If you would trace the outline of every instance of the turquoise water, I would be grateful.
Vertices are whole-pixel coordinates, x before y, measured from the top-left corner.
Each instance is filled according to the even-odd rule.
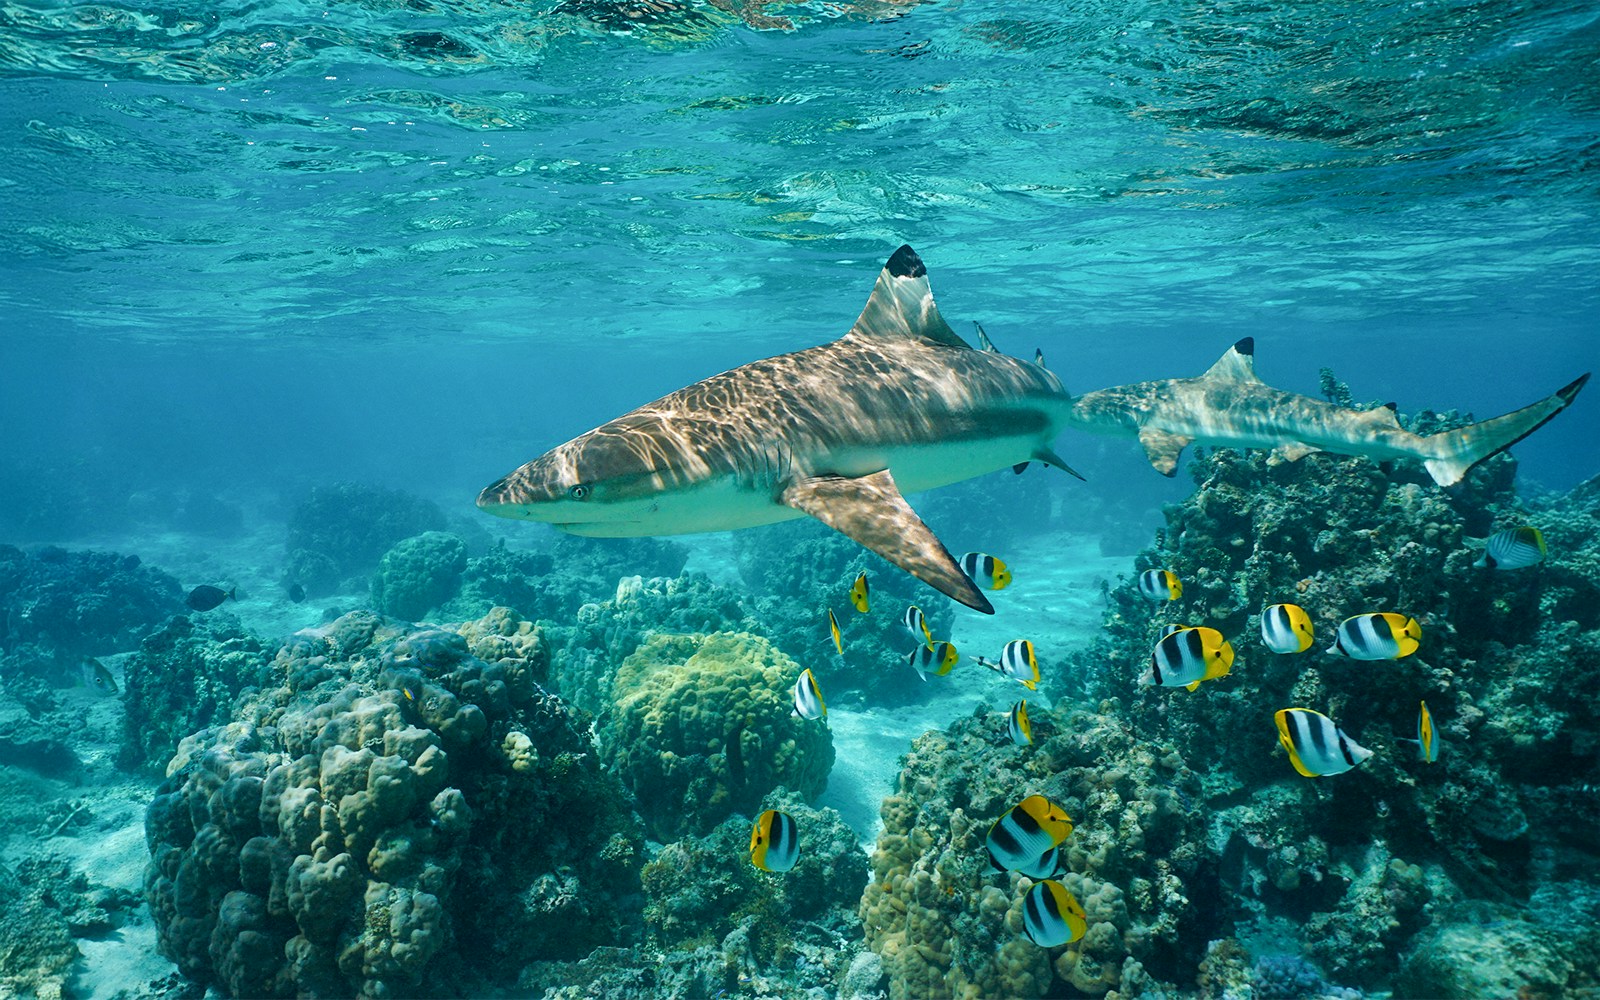
[[[616,31],[618,4],[69,5],[23,2],[0,10],[0,215],[7,236],[0,277],[6,355],[0,421],[33,429],[12,459],[51,466],[65,448],[106,476],[127,474],[127,461],[205,480],[389,467],[419,452],[435,456],[439,493],[473,490],[501,466],[712,370],[833,338],[853,319],[883,258],[903,241],[922,252],[945,313],[963,332],[974,319],[1017,355],[1039,345],[1072,391],[1201,370],[1238,335],[1255,334],[1267,379],[1306,392],[1328,364],[1362,397],[1495,414],[1545,394],[1595,364],[1597,129],[1600,28],[1589,4],[1431,4],[1298,8],[1254,4],[773,5],[795,29],[757,31],[705,4]],[[1525,473],[1552,486],[1571,485],[1598,464],[1600,446],[1569,420],[1524,444]]]
[[[370,604],[367,564],[304,603],[290,600],[284,528],[311,488],[352,481],[436,501],[475,558],[550,543],[544,529],[489,520],[471,506],[481,487],[549,448],[638,404],[745,361],[830,341],[849,329],[885,260],[903,242],[925,260],[940,309],[962,335],[978,321],[1004,352],[1028,358],[1035,347],[1072,392],[1200,372],[1241,336],[1255,337],[1258,374],[1272,384],[1314,396],[1329,366],[1359,400],[1393,400],[1406,412],[1511,411],[1600,366],[1600,13],[1592,3],[0,3],[0,542],[135,553],[187,586],[237,584],[240,599],[222,609],[262,640],[269,657],[285,636]],[[1056,447],[1089,482],[1034,469],[913,500],[953,550],[993,548],[1019,570],[995,618],[958,614],[949,634],[970,657],[1027,633],[1041,644],[1040,741],[1085,691],[1101,700],[1086,652],[1120,614],[1124,633],[1146,625],[1106,593],[1195,485],[1154,473],[1136,442],[1067,432]],[[1335,877],[1355,871],[1373,898],[1405,895],[1382,881],[1390,852],[1426,865],[1461,863],[1417,844],[1432,835],[1387,817],[1440,788],[1392,764],[1394,721],[1433,699],[1444,727],[1498,722],[1537,697],[1472,708],[1518,683],[1519,656],[1565,678],[1594,645],[1513,655],[1565,627],[1532,599],[1438,597],[1428,635],[1505,628],[1463,652],[1442,638],[1427,690],[1392,680],[1368,715],[1340,712],[1362,739],[1383,742],[1382,776],[1341,785],[1340,822],[1379,806],[1384,848],[1354,861],[1341,838],[1314,824],[1340,857],[1279,864],[1280,889],[1303,868],[1321,890],[1268,905],[1195,888],[1206,918],[1248,946],[1234,983],[1295,948],[1300,921],[1330,908]],[[0,795],[29,835],[0,836],[1,873],[42,849],[134,900],[115,931],[82,934],[70,983],[93,997],[143,981],[141,996],[172,995],[146,908],[144,809],[156,785],[114,765],[124,703],[63,687],[43,724],[66,728],[93,788],[115,790],[75,828],[81,786],[0,768]],[[980,669],[877,701],[869,685],[833,703],[833,772],[819,803],[842,814],[840,841],[873,846],[888,791],[911,739],[1021,696]],[[1539,733],[1591,747],[1588,719],[1527,712],[1526,731],[1450,733],[1449,789],[1426,801],[1484,816],[1473,788],[1547,793],[1508,746],[1539,753]],[[1570,489],[1600,472],[1592,387],[1572,408],[1513,449],[1523,498]],[[1164,771],[1155,802],[1205,803],[1223,827],[1259,792],[1262,814],[1321,817],[1314,794],[1281,782],[1208,787]],[[1513,892],[1569,898],[1575,915],[1600,912],[1584,862],[1552,861],[1549,832]],[[689,567],[753,602],[730,535],[689,538]],[[1150,961],[1156,979],[1203,992],[1206,928],[1166,929],[1182,960]],[[764,970],[723,987],[737,996],[844,982],[844,968]],[[1550,592],[1593,608],[1577,553],[1587,536],[1552,537]],[[1212,839],[1229,884],[1263,883],[1259,830]],[[1382,591],[1385,576],[1329,542],[1330,577],[1351,594]],[[1460,533],[1438,542],[1442,508],[1417,507],[1413,551],[1461,561]],[[1333,981],[1392,991],[1401,938],[1368,944],[1392,960]],[[763,627],[805,636],[794,597],[763,596]],[[956,946],[988,956],[991,929],[968,912]],[[1479,888],[1430,870],[1440,912]],[[884,608],[908,594],[950,619],[935,592],[884,580]],[[1464,500],[1473,545],[1490,527],[1486,492]],[[0,699],[0,737],[26,732],[15,691]],[[220,499],[223,524],[185,524],[188,503]],[[1146,710],[1139,738],[1102,731],[1108,746],[1167,738]],[[1103,993],[1059,970],[1038,980],[1079,997]],[[124,682],[137,642],[97,652]],[[1275,753],[1270,724],[1236,763]],[[959,771],[954,750],[923,753],[922,765]],[[614,573],[573,602],[612,601]],[[1482,579],[1437,571],[1438,594]],[[26,631],[0,615],[0,653]],[[831,954],[864,956],[860,929]]]

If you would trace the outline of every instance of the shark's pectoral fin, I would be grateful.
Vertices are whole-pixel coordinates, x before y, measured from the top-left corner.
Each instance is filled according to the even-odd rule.
[[[1164,475],[1170,477],[1175,475],[1178,460],[1182,450],[1190,444],[1193,439],[1151,427],[1145,427],[1140,430],[1139,439],[1153,467]]]
[[[991,604],[959,566],[954,558],[905,501],[888,470],[857,478],[822,476],[799,480],[786,487],[778,501],[814,517],[959,602],[987,614],[995,613]]]
[[[1296,462],[1310,454],[1322,450],[1317,447],[1300,442],[1286,442],[1273,449],[1270,458],[1270,462]]]

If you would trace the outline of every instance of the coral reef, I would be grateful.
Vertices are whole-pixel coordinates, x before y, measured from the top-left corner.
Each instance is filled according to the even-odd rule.
[[[445,529],[445,517],[436,504],[397,490],[389,490],[353,483],[316,487],[291,513],[287,526],[284,586],[299,583],[310,597],[324,596],[371,572],[385,552],[401,540],[426,532]]]
[[[203,616],[174,617],[146,637],[123,664],[123,736],[118,760],[124,767],[161,772],[184,737],[199,730],[228,721],[237,698],[271,682],[272,653],[231,614],[218,612]]]
[[[1156,977],[1193,977],[1191,956],[1203,949],[1207,928],[1197,924],[1194,897],[1204,898],[1215,882],[1198,847],[1205,833],[1189,802],[1198,789],[1195,777],[1176,754],[1140,739],[1112,716],[1058,709],[1035,720],[1035,745],[1016,747],[1005,734],[1004,713],[982,705],[974,715],[916,740],[892,795],[881,806],[885,826],[872,857],[873,879],[861,901],[867,944],[881,957],[892,998],[1009,996],[1019,997],[1137,991]],[[988,874],[984,840],[996,818],[1028,794],[1045,794],[1062,805],[1077,824],[1064,846],[1067,873],[1061,879],[1087,911],[1089,928],[1083,939],[1061,948],[1041,949],[1023,936],[1021,900],[1033,881],[1019,874]]]
[[[183,740],[145,819],[151,859],[147,893],[163,950],[187,977],[235,995],[461,995],[491,992],[533,959],[570,959],[623,936],[621,902],[636,894],[640,844],[617,782],[603,773],[571,710],[534,681],[548,670],[535,632],[510,625],[505,615],[454,630],[413,628],[360,611],[289,638],[272,663],[279,683],[242,702],[230,724],[206,729]]]
[[[48,546],[30,554],[10,545],[0,545],[0,677],[9,685],[27,678],[57,684],[76,676],[78,657],[103,655],[132,648],[145,633],[171,615],[186,611],[179,582],[164,572],[142,564],[138,556],[103,552],[75,552]]]
[[[822,792],[835,757],[831,734],[823,723],[794,717],[790,689],[802,668],[765,639],[748,633],[652,634],[621,665],[598,725],[601,753],[607,765],[629,787],[650,830],[658,839],[669,840],[686,833],[703,834],[734,812],[752,814],[764,795],[782,785],[810,801]]]
[[[689,551],[677,542],[650,538],[604,539],[559,535],[547,550],[513,549],[501,543],[467,563],[460,594],[442,610],[449,617],[476,617],[494,606],[510,607],[527,620],[569,623],[584,604],[606,599],[616,591],[619,579],[632,576],[672,578],[681,573]]]
[[[406,620],[417,621],[455,596],[468,562],[466,544],[457,536],[446,532],[430,531],[401,541],[385,553],[372,580],[370,591],[373,607],[381,613]]]

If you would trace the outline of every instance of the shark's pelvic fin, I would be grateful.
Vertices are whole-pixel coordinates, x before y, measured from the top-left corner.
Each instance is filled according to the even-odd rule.
[[[1260,382],[1254,370],[1253,361],[1254,344],[1252,337],[1245,337],[1235,343],[1221,357],[1202,377],[1210,379],[1234,381]]]
[[[1523,439],[1570,405],[1589,378],[1588,372],[1547,398],[1504,415],[1429,436],[1425,439],[1426,449],[1435,456],[1425,460],[1424,465],[1437,484],[1447,486],[1459,482],[1473,466]]]
[[[1274,461],[1296,462],[1308,455],[1322,450],[1303,442],[1296,441],[1283,443],[1274,448],[1271,454]]]
[[[795,481],[784,490],[778,501],[816,518],[957,601],[989,615],[995,612],[990,602],[961,569],[955,559],[905,501],[888,470],[861,477],[818,476]]]
[[[1040,446],[1033,451],[1033,458],[1045,464],[1059,469],[1083,481],[1087,481],[1085,477],[1074,469],[1049,448],[1045,446]],[[1021,463],[1024,467],[1027,463]]]
[[[1192,438],[1168,432],[1154,427],[1146,426],[1139,431],[1139,439],[1153,467],[1165,476],[1171,477],[1175,475],[1179,457],[1183,449],[1192,443]]]
[[[909,245],[902,245],[890,258],[881,272],[866,305],[848,335],[876,341],[915,339],[925,340],[946,346],[971,349],[969,345],[952,330],[940,315],[934,301],[923,262]]]

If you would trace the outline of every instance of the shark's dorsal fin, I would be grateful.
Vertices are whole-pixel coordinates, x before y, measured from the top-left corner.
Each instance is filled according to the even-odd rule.
[[[940,315],[934,301],[923,262],[909,245],[902,245],[890,258],[881,272],[867,303],[848,335],[875,341],[923,340],[947,346],[971,349],[969,345],[952,330]]]
[[[974,321],[980,350],[989,353],[1000,353],[988,336],[980,323]]]
[[[1253,369],[1253,337],[1245,337],[1235,343],[1221,357],[1203,376],[1207,379],[1248,382],[1260,382]]]
[[[905,501],[888,470],[861,477],[817,476],[792,482],[779,497],[779,502],[812,516],[961,603],[987,614],[995,613],[992,605],[962,569],[954,558]]]

